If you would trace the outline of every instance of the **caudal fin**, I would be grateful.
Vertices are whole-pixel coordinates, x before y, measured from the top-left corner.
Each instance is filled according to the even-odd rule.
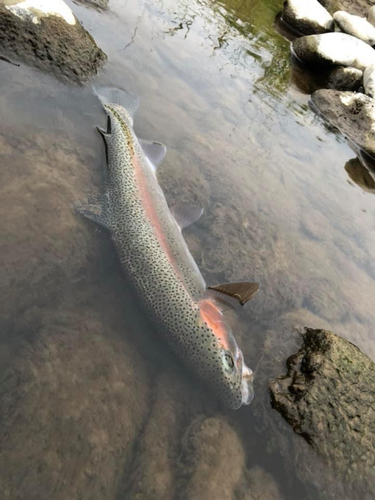
[[[110,105],[117,105],[123,107],[127,112],[133,120],[133,118],[135,113],[139,105],[139,98],[135,95],[127,91],[126,91],[112,87],[108,87],[98,88],[93,87],[93,90],[103,105],[103,106]]]

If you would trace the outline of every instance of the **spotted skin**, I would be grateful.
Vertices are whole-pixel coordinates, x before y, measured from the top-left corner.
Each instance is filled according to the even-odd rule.
[[[242,387],[243,356],[230,332],[216,303],[205,297],[206,289],[204,281],[187,247],[180,230],[172,216],[163,193],[132,129],[132,120],[124,108],[116,104],[103,104],[111,123],[111,134],[104,134],[107,150],[106,188],[102,210],[102,217],[112,236],[121,264],[142,302],[174,351],[192,368],[226,406],[233,409],[239,408],[243,402]],[[228,351],[233,360],[233,367],[230,358],[228,367]]]

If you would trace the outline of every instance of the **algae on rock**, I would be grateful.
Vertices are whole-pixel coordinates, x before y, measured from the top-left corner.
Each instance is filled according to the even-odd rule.
[[[79,22],[66,4],[61,0],[55,2],[56,6],[55,10],[45,2],[46,12],[38,8],[18,6],[15,2],[9,2],[9,0],[0,0],[0,48],[5,55],[52,74],[64,81],[72,81],[76,83],[81,83],[87,80],[91,75],[96,74],[99,67],[103,65],[107,58],[105,54],[96,44],[93,38]],[[58,15],[60,11],[65,15]]]

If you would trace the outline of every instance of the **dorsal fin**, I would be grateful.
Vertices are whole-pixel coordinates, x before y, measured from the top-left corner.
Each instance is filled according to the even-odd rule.
[[[213,295],[215,299],[233,307],[234,306],[239,305],[244,306],[246,302],[252,299],[257,292],[259,288],[259,284],[251,282],[241,282],[237,283],[232,283],[220,284],[213,286],[208,287],[209,292]]]
[[[191,225],[200,219],[203,213],[203,208],[198,206],[192,206],[186,203],[181,203],[172,207],[171,206],[171,211],[174,218],[179,227],[180,227],[181,231],[185,228]]]
[[[140,139],[139,142],[142,148],[144,154],[148,159],[152,165],[155,171],[159,165],[165,157],[167,151],[166,146],[161,143],[154,141],[149,141],[144,139]]]
[[[122,90],[116,88],[110,87],[97,88],[93,87],[93,90],[103,105],[103,106],[107,106],[112,105],[120,106],[126,110],[127,115],[133,120],[135,113],[138,108],[139,104],[139,98],[135,95],[129,92]]]

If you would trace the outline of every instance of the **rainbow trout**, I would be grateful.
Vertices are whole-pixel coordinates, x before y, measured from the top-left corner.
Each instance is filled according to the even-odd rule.
[[[98,129],[104,139],[107,159],[104,194],[91,199],[87,205],[76,205],[76,211],[109,230],[122,265],[138,296],[174,351],[183,359],[227,407],[237,409],[243,404],[250,404],[253,398],[253,374],[244,362],[243,356],[223,315],[224,303],[233,302],[243,305],[258,291],[258,283],[236,283],[219,285],[208,288],[182,236],[182,229],[199,219],[202,209],[180,205],[169,208],[156,177],[156,168],[166,154],[166,148],[162,144],[138,139],[133,130],[133,117],[139,101],[131,94],[115,89],[101,89],[96,92],[108,117],[107,130]]]

